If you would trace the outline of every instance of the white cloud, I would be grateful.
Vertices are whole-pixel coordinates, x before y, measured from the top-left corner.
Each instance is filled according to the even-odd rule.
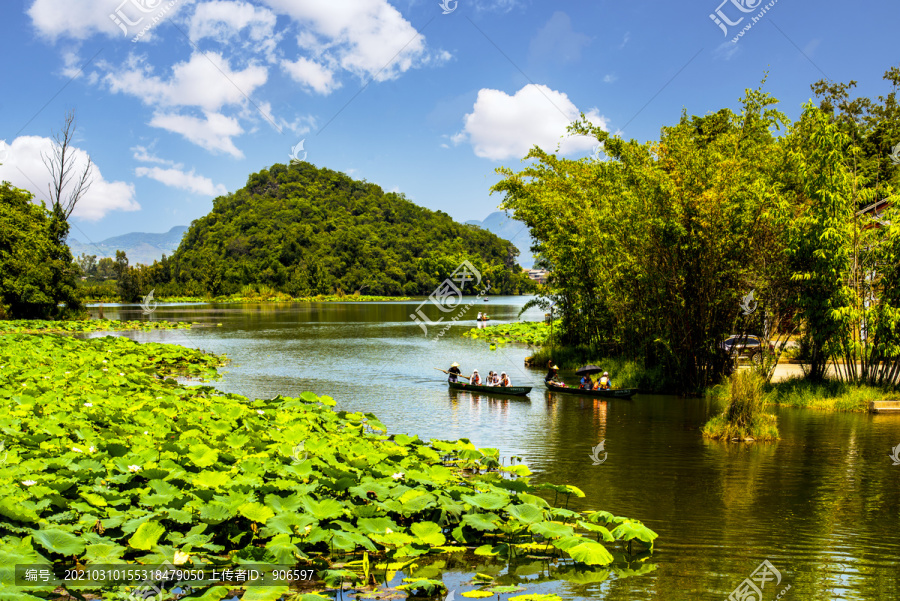
[[[199,4],[190,21],[189,37],[196,42],[207,37],[221,43],[232,42],[246,29],[250,43],[244,47],[252,46],[254,50],[265,54],[273,61],[275,49],[282,35],[275,32],[276,16],[272,11],[262,7],[256,7],[246,2],[236,1],[216,0]]]
[[[334,71],[325,66],[303,57],[299,57],[296,61],[292,62],[284,59],[281,64],[284,70],[296,81],[325,96],[340,85],[334,79]]]
[[[714,54],[717,58],[722,58],[725,60],[729,60],[739,51],[739,47],[737,43],[732,41],[726,41],[721,44],[715,49]]]
[[[223,184],[213,184],[212,180],[206,177],[197,175],[193,169],[189,172],[174,168],[146,167],[138,167],[135,172],[139,176],[154,179],[168,186],[186,190],[198,194],[209,196],[223,195],[228,192]]]
[[[150,121],[150,126],[162,128],[181,135],[193,143],[215,153],[225,153],[237,158],[243,158],[243,153],[234,145],[232,138],[244,132],[237,120],[219,113],[206,113],[203,119],[197,117],[173,113],[156,113]]]
[[[549,61],[566,63],[575,61],[580,58],[582,49],[592,41],[588,35],[574,31],[570,17],[562,11],[556,11],[530,42],[529,55],[531,61],[544,62]]]
[[[546,86],[528,84],[511,97],[500,90],[483,89],[479,92],[472,112],[464,117],[464,129],[451,138],[455,144],[468,140],[477,156],[494,160],[524,157],[533,145],[537,145],[548,151],[553,151],[559,144],[559,152],[564,155],[592,150],[596,143],[596,139],[586,136],[567,136],[566,127],[573,121],[579,118],[580,112],[564,93],[555,91]],[[587,119],[593,124],[608,130],[608,122],[595,108],[585,112]]]
[[[146,0],[142,3],[136,2],[122,2],[118,0],[34,0],[27,12],[38,32],[53,41],[59,37],[68,37],[80,40],[84,40],[97,33],[116,38],[134,37],[149,24],[173,17],[183,4],[189,4],[191,0]],[[121,25],[117,24],[111,16],[115,17]]]
[[[603,81],[606,83],[614,83],[619,78],[614,74],[608,74],[604,76]]]
[[[328,66],[332,71],[339,67],[357,75],[362,79],[373,78],[378,81],[390,80],[427,60],[424,37],[386,0],[334,0],[327,2],[299,2],[295,0],[263,0],[276,12],[287,15],[306,28],[298,38],[298,44],[302,49],[312,53],[318,64]]]
[[[15,139],[11,145],[0,141],[0,155],[6,154],[0,166],[0,181],[8,181],[15,186],[32,192],[36,198],[49,204],[48,188],[51,178],[41,156],[51,153],[53,141],[49,138],[33,136],[23,136]],[[112,211],[135,211],[140,209],[140,205],[134,200],[135,193],[133,184],[117,181],[111,182],[104,179],[99,167],[94,163],[92,174],[92,184],[73,212],[74,217],[90,221],[97,221]],[[88,160],[88,153],[78,147],[71,147],[75,161],[75,173],[81,173]]]
[[[204,54],[194,52],[188,62],[180,62],[173,66],[171,75],[166,81],[153,73],[153,68],[141,57],[132,57],[124,68],[117,72],[110,72],[103,78],[112,92],[134,95],[145,104],[165,107],[194,106],[207,111],[215,111],[224,106],[242,104],[259,87],[267,81],[268,73],[265,66],[250,65],[243,70],[232,70],[228,60],[218,53],[212,52]]]
[[[146,147],[138,145],[130,149],[134,152],[133,157],[137,160],[143,162],[147,162],[165,165],[179,169],[183,168],[183,165],[175,162],[157,157],[151,154],[149,150]]]

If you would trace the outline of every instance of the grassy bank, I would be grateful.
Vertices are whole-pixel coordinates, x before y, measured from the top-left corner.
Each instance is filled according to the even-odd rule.
[[[236,303],[247,302],[382,302],[411,300],[411,297],[370,296],[362,295],[323,295],[300,297],[294,297],[283,293],[273,292],[269,294],[238,294],[212,297],[184,296],[173,296],[155,297],[155,301],[179,303],[196,302]],[[123,302],[116,296],[107,296],[105,297],[88,297],[83,299],[85,303],[118,303]]]
[[[900,392],[869,386],[855,386],[832,380],[819,383],[809,382],[798,377],[766,385],[764,397],[767,404],[774,405],[832,411],[867,412],[869,401],[892,400],[900,399]]]
[[[0,334],[0,410],[3,441],[0,456],[0,585],[10,585],[15,564],[59,567],[74,559],[84,565],[173,562],[186,570],[215,561],[221,567],[245,562],[299,565],[316,570],[315,590],[331,592],[353,583],[358,591],[391,599],[447,590],[429,559],[474,550],[473,564],[536,553],[559,556],[584,572],[619,562],[629,544],[637,541],[652,551],[655,534],[637,521],[602,512],[573,512],[561,507],[571,495],[584,496],[576,487],[531,483],[527,466],[501,466],[497,449],[478,449],[467,440],[425,442],[402,433],[389,436],[375,415],[332,410],[335,400],[307,392],[296,398],[250,399],[204,386],[181,386],[170,375],[213,377],[223,358],[179,346],[136,342],[116,336],[84,340],[56,335]],[[217,601],[244,587],[198,583],[192,596]],[[284,586],[250,592],[253,599],[316,599]],[[467,585],[469,596],[494,596],[506,589],[478,582]],[[56,586],[39,582],[16,590],[25,593],[51,594]],[[389,587],[383,584],[401,569],[410,577]],[[545,501],[558,495],[559,507]],[[606,546],[621,547],[615,557]],[[98,590],[99,586],[81,588],[81,593]]]

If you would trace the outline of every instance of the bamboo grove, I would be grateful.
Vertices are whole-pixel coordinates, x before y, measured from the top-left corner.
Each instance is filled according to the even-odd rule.
[[[831,363],[840,378],[855,383],[896,385],[900,379],[900,224],[892,216],[898,199],[900,115],[896,100],[900,71],[894,67],[885,74],[891,92],[875,101],[849,98],[851,84],[814,84],[820,103],[807,102],[795,123],[776,109],[777,101],[762,89],[747,90],[738,113],[726,108],[703,117],[683,115],[678,125],[663,128],[659,140],[641,143],[616,137],[582,119],[570,127],[570,134],[595,136],[606,156],[568,161],[535,146],[525,158],[532,161],[523,170],[497,169],[504,178],[491,190],[505,195],[501,207],[531,227],[541,262],[553,271],[542,303],[562,319],[555,343],[607,356],[627,357],[663,369],[673,389],[686,394],[719,380],[733,360],[720,349],[722,340],[732,333],[748,332],[777,341],[761,368],[769,378],[789,336],[800,336],[809,379],[822,379]]]

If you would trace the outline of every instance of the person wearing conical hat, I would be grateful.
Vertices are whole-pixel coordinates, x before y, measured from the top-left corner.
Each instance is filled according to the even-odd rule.
[[[471,377],[469,383],[473,385],[481,385],[482,381],[477,369],[474,369]]]
[[[461,372],[458,362],[454,362],[448,371],[449,376],[448,378],[448,382],[454,383],[458,382],[458,378]]]

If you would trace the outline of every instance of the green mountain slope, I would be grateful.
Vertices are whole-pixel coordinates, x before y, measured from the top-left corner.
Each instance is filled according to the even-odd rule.
[[[181,291],[191,290],[197,294],[233,294],[248,284],[265,285],[293,295],[328,294],[341,290],[350,293],[360,289],[366,294],[393,295],[428,295],[466,259],[479,271],[494,293],[514,293],[529,287],[516,262],[518,252],[514,245],[487,231],[453,221],[447,214],[422,208],[395,193],[384,193],[378,185],[354,180],[344,174],[305,163],[287,166],[279,164],[250,176],[243,190],[215,199],[212,213],[193,222],[174,255],[163,264],[154,265],[154,279],[167,279]]]

